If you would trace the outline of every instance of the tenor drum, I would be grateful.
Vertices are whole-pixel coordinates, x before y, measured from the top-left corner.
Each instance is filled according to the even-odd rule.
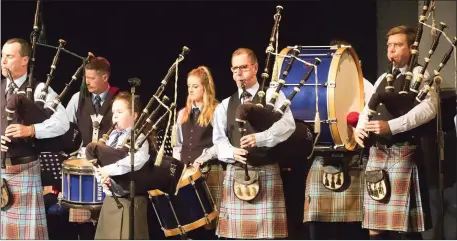
[[[358,57],[353,48],[349,47],[342,47],[337,49],[333,49],[329,47],[311,47],[299,46],[300,53],[298,57],[303,60],[312,64],[315,58],[319,58],[321,62],[317,69],[318,82],[315,81],[315,73],[312,73],[306,84],[302,86],[292,101],[290,107],[295,119],[299,119],[311,124],[314,123],[317,109],[319,112],[321,127],[321,131],[316,142],[315,150],[324,149],[355,150],[356,143],[351,131],[348,127],[346,117],[349,112],[362,112],[364,105],[364,96],[363,77],[361,68]],[[309,68],[299,61],[294,61],[293,65],[286,79],[286,83],[282,90],[287,98],[291,94]],[[289,58],[279,58],[275,65],[280,71],[277,73],[282,73],[290,60]],[[281,51],[282,55],[291,54],[294,47],[288,47]]]
[[[166,237],[182,235],[203,226],[210,229],[215,227],[211,224],[218,216],[218,212],[208,188],[206,182],[199,169],[189,168],[184,171],[184,173],[178,185],[177,195],[165,193],[157,189],[148,191],[151,201],[160,224]]]
[[[72,208],[79,208],[93,210],[100,209],[105,198],[105,194],[103,191],[102,187],[95,177],[95,173],[93,168],[93,164],[88,161],[84,158],[77,158],[64,161],[62,167],[62,195],[61,200],[63,204]]]

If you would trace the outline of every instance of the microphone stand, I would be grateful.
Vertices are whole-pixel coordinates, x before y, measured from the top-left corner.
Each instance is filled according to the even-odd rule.
[[[439,208],[441,222],[441,226],[439,232],[439,238],[444,238],[444,171],[443,167],[444,157],[444,135],[442,127],[441,106],[441,91],[440,86],[441,82],[441,78],[435,78],[434,83],[435,81],[435,87],[437,95],[437,123],[436,127],[437,135],[438,157],[438,161],[439,167],[438,165],[439,175],[439,188],[440,196],[439,194],[440,206],[440,210]]]
[[[135,132],[133,128],[130,133],[131,142],[130,143],[130,148],[129,148],[131,164],[130,179],[130,197],[129,218],[130,222],[129,223],[129,238],[130,240],[134,240],[134,205],[135,192],[134,169],[134,157],[136,140],[135,139]],[[134,120],[135,116],[135,108],[134,110],[135,102],[135,89],[137,85],[138,87],[141,83],[140,79],[136,78],[132,78],[128,80],[128,81],[131,86],[131,95],[132,117]]]

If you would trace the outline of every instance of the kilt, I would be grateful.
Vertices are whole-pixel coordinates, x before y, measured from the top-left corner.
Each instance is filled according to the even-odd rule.
[[[112,239],[116,240],[123,239],[129,239],[129,228],[130,218],[129,213],[131,203],[129,198],[118,198],[124,207],[119,210],[113,197],[107,196],[103,203],[95,236],[95,239]],[[135,204],[134,209],[134,239],[147,240],[149,239],[148,223],[147,218],[147,199],[143,196],[136,196],[134,199]]]
[[[358,164],[359,154],[349,153],[344,153],[344,157],[341,161],[349,175],[350,180],[345,180],[350,182],[348,187],[340,191],[332,191],[326,188],[322,182],[323,175],[322,174],[324,157],[316,155],[307,177],[305,193],[304,214],[304,222],[318,221],[319,222],[362,222],[362,216],[363,193],[364,183],[363,167]],[[351,162],[355,164],[350,165]]]
[[[69,213],[69,222],[82,223],[90,222],[91,220],[91,211],[90,211],[86,209],[80,209],[70,208]]]
[[[371,147],[369,159],[366,170],[383,169],[387,171],[391,189],[390,199],[385,203],[373,200],[368,194],[365,183],[364,194],[364,217],[362,225],[365,229],[380,230],[385,230],[407,232],[421,232],[429,228],[425,218],[430,216],[425,212],[429,210],[426,188],[420,186],[418,165],[412,160],[416,158],[416,146],[407,145],[401,146],[395,145],[389,148],[383,147]],[[421,184],[425,184],[423,179]]]
[[[216,235],[227,238],[240,239],[263,239],[284,238],[288,236],[287,229],[287,221],[282,180],[280,174],[280,170],[278,165],[268,165],[255,168],[259,170],[259,180],[260,190],[258,196],[253,200],[249,202],[243,201],[237,198],[233,191],[235,169],[233,165],[228,164],[224,179],[218,226],[216,230]]]
[[[222,188],[223,178],[224,178],[222,165],[218,162],[220,161],[218,160],[213,163],[209,163],[210,167],[211,167],[209,171],[205,176],[205,180],[213,200],[213,201],[219,211],[220,207]]]
[[[1,177],[7,180],[13,199],[12,205],[4,211],[0,211],[1,230],[0,237],[1,240],[12,239],[20,239],[24,240],[37,239],[48,239],[48,233],[41,177],[40,161],[38,160],[29,163],[11,166],[6,165],[6,169],[1,169]]]

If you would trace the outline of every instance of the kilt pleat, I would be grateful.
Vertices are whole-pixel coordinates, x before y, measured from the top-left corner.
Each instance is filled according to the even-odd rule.
[[[324,167],[323,163],[324,157],[320,156],[316,156],[307,177],[305,193],[304,214],[304,218],[303,222],[319,221],[320,222],[360,222],[362,219],[362,211],[363,197],[364,177],[362,167],[349,167],[348,163],[351,158],[358,158],[358,155],[352,155],[349,157],[344,157],[341,163],[345,164],[350,178],[350,184],[346,189],[339,191],[332,191],[324,187],[322,180],[323,177],[322,172]]]
[[[220,207],[223,179],[224,177],[223,174],[223,169],[221,164],[220,163],[216,163],[214,164],[210,164],[211,168],[209,172],[204,176],[206,176],[205,180],[213,200],[213,201],[219,211]]]
[[[287,221],[282,180],[280,174],[279,165],[270,165],[258,167],[260,191],[257,197],[250,202],[243,201],[237,198],[233,192],[234,178],[235,173],[234,166],[229,164],[224,179],[219,218],[219,224],[216,230],[216,235],[227,238],[240,239],[262,239],[283,238],[287,237]]]
[[[38,160],[29,163],[11,166],[6,166],[6,169],[1,170],[1,177],[7,180],[13,199],[12,205],[5,210],[0,212],[1,228],[0,239],[4,240],[9,239],[20,239],[24,240],[37,239],[48,239],[48,234],[43,193],[43,189],[41,181],[41,176],[40,161]]]
[[[425,213],[426,209],[423,204],[426,193],[422,193],[419,183],[419,172],[418,167],[413,160],[416,151],[416,146],[393,146],[389,148],[372,147],[370,150],[370,156],[367,165],[367,171],[378,169],[383,169],[387,171],[391,189],[390,199],[385,203],[371,199],[366,189],[366,183],[364,190],[364,214],[363,227],[367,229],[385,230],[407,232],[421,232],[426,230]]]

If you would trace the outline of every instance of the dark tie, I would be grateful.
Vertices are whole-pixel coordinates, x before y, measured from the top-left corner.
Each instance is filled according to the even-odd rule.
[[[119,137],[125,132],[121,131],[117,131],[119,132],[115,133],[115,136],[113,141],[110,145],[110,146],[115,148],[117,145]]]
[[[397,68],[395,68],[392,73],[394,78],[395,79],[397,75],[401,73],[401,71]]]
[[[6,93],[6,100],[8,100],[9,96],[13,94],[14,90],[12,83],[10,83],[8,89]]]
[[[101,107],[101,99],[99,95],[96,95],[95,97],[95,101],[94,105],[96,113],[98,114]]]
[[[253,96],[247,91],[244,92],[243,91],[240,97],[243,101],[243,102],[249,100],[251,100],[249,99]]]
[[[193,108],[192,111],[193,122],[196,123],[198,119],[200,113],[200,109],[198,108]]]

